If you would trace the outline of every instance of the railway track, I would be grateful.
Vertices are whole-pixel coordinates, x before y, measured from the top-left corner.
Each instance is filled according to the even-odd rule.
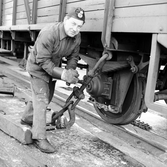
[[[167,138],[165,138],[149,131],[144,131],[137,127],[131,125],[121,126],[117,126],[105,123],[94,111],[94,109],[92,105],[85,102],[80,102],[76,109],[76,114],[81,119],[76,119],[76,123],[103,141],[113,146],[122,152],[145,166],[152,167],[167,166]],[[30,85],[29,78],[26,72],[22,70],[18,67],[18,62],[0,56],[1,65],[0,63],[0,72],[4,75],[11,79],[19,88],[23,92],[27,99],[29,99],[31,94],[30,89]],[[65,101],[68,96],[56,90],[54,97],[52,101],[54,111],[54,104],[59,104],[57,105],[63,106]],[[95,126],[94,128],[90,127],[84,120],[86,120]]]

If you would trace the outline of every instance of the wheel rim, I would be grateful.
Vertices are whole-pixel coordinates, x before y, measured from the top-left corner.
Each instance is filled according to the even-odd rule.
[[[97,112],[100,116],[103,119],[107,122],[113,124],[127,124],[135,120],[140,114],[140,109],[142,93],[142,85],[140,81],[136,75],[133,78],[133,79],[130,86],[126,97],[122,107],[122,112],[117,114],[112,113],[108,111],[103,110],[105,109],[99,109],[95,104],[94,106]],[[97,98],[96,101],[100,103],[105,103],[104,100],[104,99]]]

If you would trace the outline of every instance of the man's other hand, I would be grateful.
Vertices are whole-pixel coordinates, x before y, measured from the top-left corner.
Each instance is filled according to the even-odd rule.
[[[79,79],[78,80],[79,75],[77,71],[73,69],[67,69],[69,70],[65,69],[64,69],[61,76],[61,79],[67,82],[68,83],[72,84],[76,84],[77,83]]]

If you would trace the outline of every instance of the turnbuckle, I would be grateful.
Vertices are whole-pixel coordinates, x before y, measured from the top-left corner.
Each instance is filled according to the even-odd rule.
[[[99,70],[101,70],[105,62],[105,61],[109,56],[108,54],[104,54],[98,61],[92,70],[89,71],[88,74],[83,77],[83,80],[79,80],[79,82],[77,82],[81,84],[81,87],[74,87],[72,92],[68,98],[67,99],[64,106],[63,107],[59,112],[53,112],[51,119],[51,123],[49,123],[53,126],[56,126],[57,129],[61,129],[64,128],[69,129],[75,122],[75,109],[77,105],[80,101],[80,100],[85,98],[85,96],[83,92],[85,88],[86,88],[93,78],[95,76],[99,73]],[[68,111],[69,117],[69,121],[65,120],[64,123],[65,124],[62,128],[61,123],[61,118],[66,111]],[[73,97],[74,98],[76,99],[74,103]]]
[[[75,122],[75,113],[74,109],[72,109],[73,104],[74,102],[70,100],[69,102],[65,103],[65,104],[59,112],[53,112],[51,118],[51,123],[49,123],[53,126],[56,126],[57,129],[60,129],[67,128],[67,129],[71,127]],[[66,111],[68,111],[69,117],[70,118],[69,121],[65,120],[65,125],[62,126],[61,118]]]

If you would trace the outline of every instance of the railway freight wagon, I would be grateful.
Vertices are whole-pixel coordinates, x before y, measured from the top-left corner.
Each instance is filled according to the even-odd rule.
[[[80,51],[80,56],[88,65],[88,71],[92,68],[100,57],[106,52],[112,55],[112,59],[106,62],[100,72],[87,87],[87,91],[91,96],[92,102],[98,114],[106,121],[113,124],[128,124],[137,118],[142,112],[146,112],[148,108],[158,111],[160,114],[167,115],[167,109],[166,105],[161,105],[156,101],[161,100],[167,101],[167,0],[0,0],[0,37],[1,41],[0,45],[2,50],[8,51],[14,56],[18,58],[26,58],[27,54],[28,46],[33,44],[41,28],[47,24],[52,24],[63,20],[64,15],[68,12],[71,7],[81,7],[85,10],[86,18],[86,22],[81,32],[82,40]]]

